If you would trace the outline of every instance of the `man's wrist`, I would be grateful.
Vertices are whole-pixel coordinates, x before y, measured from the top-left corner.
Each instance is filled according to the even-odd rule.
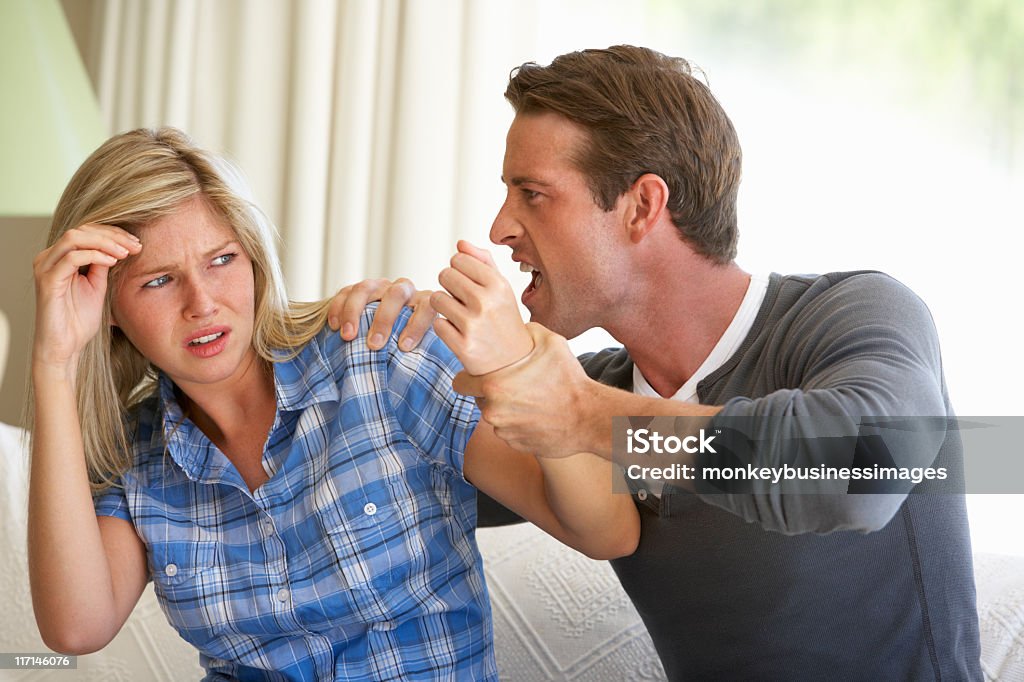
[[[577,452],[591,452],[609,460],[611,447],[611,418],[607,411],[607,401],[601,394],[607,387],[585,376],[580,382],[571,389],[570,413],[576,416],[571,427],[575,442]]]

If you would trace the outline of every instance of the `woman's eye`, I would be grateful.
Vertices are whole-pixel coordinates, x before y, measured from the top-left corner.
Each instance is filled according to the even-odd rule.
[[[170,279],[169,275],[164,275],[147,282],[142,286],[145,288],[159,288],[165,285]]]
[[[236,257],[236,254],[232,253],[224,254],[217,257],[212,260],[214,265],[225,265]]]

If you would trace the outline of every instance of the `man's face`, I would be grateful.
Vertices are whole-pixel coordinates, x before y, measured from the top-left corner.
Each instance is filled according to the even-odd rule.
[[[557,113],[516,115],[508,133],[502,178],[507,188],[507,197],[492,225],[490,237],[494,243],[512,248],[512,257],[525,270],[532,268],[532,280],[523,293],[521,300],[531,313],[531,319],[570,339],[595,326],[606,326],[607,316],[615,312],[616,293],[624,282],[617,280],[623,274],[623,254],[629,242],[619,202],[609,213],[597,205],[583,175],[571,161],[586,138],[585,130]]]

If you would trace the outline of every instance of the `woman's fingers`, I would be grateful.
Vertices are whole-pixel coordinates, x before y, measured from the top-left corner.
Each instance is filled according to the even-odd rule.
[[[452,297],[449,293],[443,291],[433,292],[430,298],[430,303],[433,309],[447,320],[455,329],[462,329],[466,323],[467,316],[465,306],[459,301]],[[437,320],[434,324],[435,332],[437,329]]]
[[[473,282],[482,286],[493,286],[504,279],[494,266],[480,261],[477,257],[463,253],[456,253],[450,260],[451,267],[464,275]]]
[[[36,286],[36,327],[33,348],[33,362],[45,366],[66,368],[100,328],[110,269],[120,260],[140,252],[141,242],[124,230],[109,225],[89,224],[68,230],[52,245],[37,255],[33,263]]]
[[[474,312],[479,310],[479,300],[485,291],[480,285],[455,268],[449,267],[441,271],[438,276],[439,284],[456,300]],[[440,313],[447,316],[447,312],[437,309]]]
[[[78,251],[95,251],[104,253],[116,259],[123,259],[142,250],[141,242],[133,235],[117,227],[95,224],[87,224],[67,231],[49,248],[40,253],[35,262],[37,269],[44,271],[52,269],[68,254]]]
[[[97,265],[111,267],[117,263],[119,259],[105,252],[96,250],[77,250],[68,254],[55,266],[54,271],[59,275],[67,276],[80,271],[80,269],[86,266]]]
[[[458,356],[462,352],[463,346],[462,342],[463,338],[458,329],[447,319],[443,317],[439,317],[433,321],[433,328],[435,333],[448,348]]]
[[[489,253],[461,240],[458,245],[459,251],[450,260],[451,265],[439,274],[439,281],[446,291],[435,294],[431,300],[432,305],[445,319],[435,322],[435,330],[455,353],[468,371],[475,375],[484,374],[509,365],[529,353],[533,344],[523,324],[514,295],[509,284],[494,266]]]
[[[75,250],[67,254],[50,268],[37,273],[37,281],[42,290],[53,290],[62,291],[69,288],[78,274],[85,274],[91,285],[105,284],[108,271],[117,263],[119,259],[105,252],[94,250]],[[82,268],[88,269],[83,273]]]
[[[456,245],[457,251],[471,256],[482,263],[492,268],[496,269],[497,267],[493,260],[492,256],[489,250],[478,247],[466,240],[459,240]]]

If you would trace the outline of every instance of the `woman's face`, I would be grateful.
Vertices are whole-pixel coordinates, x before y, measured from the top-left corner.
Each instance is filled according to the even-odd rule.
[[[139,234],[143,247],[139,255],[125,264],[112,299],[112,319],[142,355],[168,375],[186,394],[203,387],[229,387],[243,376],[256,358],[251,346],[255,312],[255,290],[252,264],[230,227],[210,210],[204,200],[197,197],[183,203],[177,213],[146,225]]]

